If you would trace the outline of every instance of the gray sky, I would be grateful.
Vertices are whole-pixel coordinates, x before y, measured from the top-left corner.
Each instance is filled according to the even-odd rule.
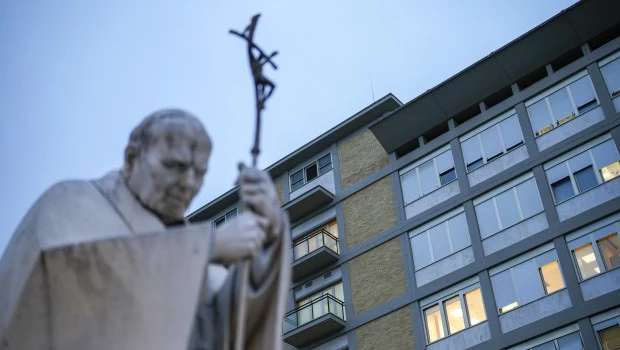
[[[153,1],[95,0],[86,1],[0,0],[0,158],[2,162],[0,189],[0,253],[31,204],[52,184],[64,179],[94,178],[121,166],[123,149],[131,129],[147,114],[162,107],[181,107],[199,115],[214,139],[215,146],[205,184],[190,210],[198,208],[233,187],[237,161],[248,161],[253,131],[253,92],[243,41],[226,33],[231,28],[242,30],[254,13],[262,13],[256,36],[257,42],[268,51],[278,49],[278,71],[266,73],[279,85],[264,114],[263,150],[259,164],[263,169],[352,115],[372,102],[371,77],[376,99],[392,91],[403,102],[409,101],[576,2],[572,0],[470,0],[420,1],[404,0],[368,1],[198,0]]]

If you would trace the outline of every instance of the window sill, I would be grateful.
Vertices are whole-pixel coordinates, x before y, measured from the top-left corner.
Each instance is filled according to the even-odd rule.
[[[536,135],[537,130],[536,132],[535,130],[534,135],[535,139],[536,139],[540,138],[552,132],[557,129],[561,128],[563,126],[567,125],[581,117],[589,113],[599,107],[600,107],[600,103],[596,105],[591,107],[591,108],[584,112],[576,115],[571,119],[559,125],[557,125],[557,121],[553,124],[549,124],[554,126],[554,127],[540,135]]]
[[[616,177],[611,179],[603,182],[583,192],[581,192],[571,197],[560,202],[556,202],[555,205],[557,206],[561,204],[565,203],[582,195],[600,187],[615,180],[620,179],[620,175]]]

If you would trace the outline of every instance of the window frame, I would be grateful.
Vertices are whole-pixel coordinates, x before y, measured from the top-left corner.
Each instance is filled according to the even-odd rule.
[[[472,280],[466,281],[466,287],[456,286],[458,289],[454,291],[451,290],[444,293],[440,292],[441,295],[427,302],[422,301],[420,311],[422,316],[425,334],[426,345],[432,344],[464,331],[472,327],[478,326],[488,320],[488,316],[486,313],[484,298],[480,284],[477,280],[472,284]],[[458,296],[463,319],[464,328],[454,332],[450,332],[450,329],[447,316],[447,311],[445,306],[445,302]],[[467,306],[467,302],[465,295],[478,289],[479,289],[481,294],[482,306],[485,313],[485,319],[471,326],[470,317],[470,311]],[[426,315],[426,310],[433,308],[434,307],[438,307],[441,320],[441,325],[444,336],[437,339],[431,342],[430,339]]]
[[[620,90],[612,91],[610,91],[611,86],[607,79],[607,78],[603,72],[603,67],[604,67],[616,61],[620,60],[620,50],[619,50],[600,61],[598,63],[599,69],[603,78],[608,92],[611,100],[613,100],[619,97],[620,97]]]
[[[597,94],[590,76],[585,69],[570,77],[530,99],[525,102],[526,112],[532,128],[532,132],[535,138],[540,137],[549,132],[591,111],[600,105],[600,99]],[[596,104],[581,113],[579,109],[589,104],[577,106],[572,92],[570,86],[582,79],[587,79],[590,83]],[[571,106],[572,114],[567,116],[560,116],[558,120],[554,114],[549,97],[562,90],[564,90],[568,96],[568,100]],[[543,100],[550,123],[540,130],[533,130],[534,124],[529,108]]]
[[[225,213],[219,216],[212,221],[213,228],[215,229],[221,225],[226,223],[229,220],[236,217],[239,215],[239,211],[237,207],[235,207],[225,211]],[[229,219],[229,214],[233,213],[231,212],[235,212],[235,215],[231,218]],[[220,223],[218,223],[218,221],[222,221],[220,220],[224,220]]]
[[[543,167],[548,185],[551,191],[552,197],[556,205],[563,203],[584,193],[592,190],[604,184],[617,178],[617,176],[606,180],[603,177],[601,170],[614,163],[607,164],[600,166],[597,161],[592,150],[606,142],[611,142],[618,153],[617,146],[609,134],[606,134],[589,142],[582,146],[568,152],[544,165]],[[580,192],[579,186],[575,174],[591,166],[597,181],[597,185]],[[557,202],[553,186],[563,180],[567,177],[569,178],[574,194],[570,197]],[[590,164],[573,171],[570,161],[582,155],[587,154]],[[561,169],[562,165],[568,174],[553,182],[549,179],[549,172],[553,169]]]
[[[468,164],[465,159],[465,151],[461,152],[464,160],[466,173],[470,173],[499,158],[517,149],[525,144],[522,130],[515,110],[512,109],[499,115],[489,122],[488,122],[459,138],[459,143],[461,144],[461,148],[463,151],[463,144],[469,140],[476,138],[477,142],[476,143],[480,152],[481,157]],[[487,157],[482,139],[482,133],[492,128],[496,128],[501,146],[502,151],[501,153],[490,158]],[[511,147],[507,147],[502,133],[501,124],[512,118],[515,118],[519,127],[519,131],[521,135],[521,141]],[[470,165],[480,162],[482,160],[482,164],[470,170]]]
[[[289,172],[289,194],[299,189],[309,183],[319,178],[333,169],[333,160],[331,155],[331,151],[330,151],[318,157],[312,161],[307,163],[294,172]],[[309,180],[308,181],[307,170],[313,167],[315,167],[317,174],[317,176]],[[329,162],[322,166],[320,166],[320,161],[329,156]],[[302,176],[301,179],[297,181],[293,182],[293,177],[301,172]],[[299,187],[295,187],[299,183],[301,183]]]
[[[495,299],[495,309],[499,317],[512,311],[542,299],[550,295],[566,290],[566,281],[561,269],[561,263],[552,242],[517,257],[506,263],[491,269],[489,272],[491,284]],[[522,298],[515,282],[517,276],[515,274],[515,268],[531,261],[533,261],[539,277],[540,286],[543,294],[532,300],[522,303]],[[499,309],[513,304],[499,306],[497,300],[496,287],[493,282],[493,277],[506,272],[507,270],[512,282],[511,287],[516,300],[517,305],[501,313]],[[555,261],[557,262],[561,278],[564,286],[558,290],[548,293],[544,284],[544,279],[541,271],[541,267],[549,264]]]
[[[426,156],[399,170],[399,177],[403,201],[404,206],[406,206],[417,201],[422,198],[458,180],[458,176],[454,162],[454,155],[449,144],[448,144],[432,152]],[[436,187],[427,193],[424,193],[420,175],[419,168],[430,161],[433,161],[433,171]],[[417,175],[415,176],[416,183],[414,184],[418,189],[419,196],[407,202],[403,184],[403,176],[413,171]],[[449,152],[452,162],[452,167],[440,173],[437,163],[437,158]],[[450,171],[454,171],[454,178],[444,184],[441,183],[441,176],[450,172]]]
[[[536,347],[553,341],[556,346],[556,349],[559,348],[558,340],[562,338],[573,334],[578,333],[583,347],[583,337],[580,330],[579,326],[575,323],[560,329],[542,335],[530,340],[509,348],[506,350],[531,350]]]
[[[573,234],[567,235],[566,239],[568,248],[570,253],[574,268],[578,277],[579,283],[601,275],[607,272],[620,268],[619,266],[608,269],[598,243],[604,239],[615,234],[620,240],[620,214],[617,214],[607,219],[583,230],[578,231]],[[583,279],[575,253],[576,250],[590,244],[600,272]],[[609,223],[609,219],[614,220]]]

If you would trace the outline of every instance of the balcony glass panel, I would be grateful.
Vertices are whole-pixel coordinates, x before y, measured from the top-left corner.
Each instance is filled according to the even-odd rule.
[[[344,320],[344,302],[343,302],[330,294],[324,294],[305,303],[285,315],[283,325],[283,333],[289,332],[301,326],[319,318],[324,315],[331,314],[339,318]]]
[[[294,256],[294,260],[297,260],[310,253],[322,247],[326,247],[339,254],[338,243],[338,238],[334,236],[324,229],[319,230],[314,232],[309,235],[301,240],[295,243],[293,248]]]

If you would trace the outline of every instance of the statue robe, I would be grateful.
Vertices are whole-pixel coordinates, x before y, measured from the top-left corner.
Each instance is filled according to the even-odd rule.
[[[156,311],[159,317],[152,317],[153,312],[138,312],[144,319],[123,315],[123,305],[133,310],[142,306],[140,298],[123,299],[116,294],[105,300],[114,304],[93,306],[90,298],[63,300],[62,288],[70,286],[84,288],[77,277],[63,279],[62,274],[50,277],[45,269],[45,259],[41,259],[41,252],[85,242],[112,242],[108,250],[126,247],[114,239],[152,235],[164,235],[174,241],[175,228],[169,229],[154,215],[140,204],[125,185],[120,172],[115,171],[95,181],[68,181],[57,184],[41,196],[28,213],[13,236],[0,262],[0,349],[107,349],[115,342],[87,326],[101,324],[104,313],[108,323],[130,341],[122,343],[126,348],[179,349],[179,343],[166,342],[152,343],[154,339],[139,339],[163,324],[159,320],[175,315],[182,318],[177,321],[174,337],[191,349],[281,349],[281,323],[290,273],[287,244],[288,236],[285,231],[273,258],[273,268],[255,289],[247,279],[247,275],[240,273],[242,264],[235,264],[228,269],[207,263],[212,234],[198,231],[204,245],[187,253],[202,261],[202,267],[195,271],[168,271],[176,262],[175,257],[165,256],[166,250],[162,250],[162,261],[151,265],[146,274],[162,270],[168,273],[170,283],[175,283],[183,274],[196,273],[191,280],[202,281],[202,293],[184,290],[184,285],[176,286],[178,293],[171,293]],[[58,329],[53,320],[60,315],[70,317],[76,329]],[[50,283],[60,287],[59,302],[49,294]],[[133,256],[130,248],[120,257],[131,265]],[[197,312],[195,319],[192,314],[178,310],[178,304]],[[97,277],[90,276],[90,284],[97,284]],[[241,337],[236,334],[238,327],[245,330]],[[109,263],[116,263],[117,257],[108,257]],[[184,303],[176,303],[179,297],[187,298]],[[80,308],[88,310],[82,313],[72,311]],[[244,297],[239,295],[239,290],[246,290]],[[239,306],[247,308],[244,314]],[[239,343],[235,343],[235,339],[244,339]]]

